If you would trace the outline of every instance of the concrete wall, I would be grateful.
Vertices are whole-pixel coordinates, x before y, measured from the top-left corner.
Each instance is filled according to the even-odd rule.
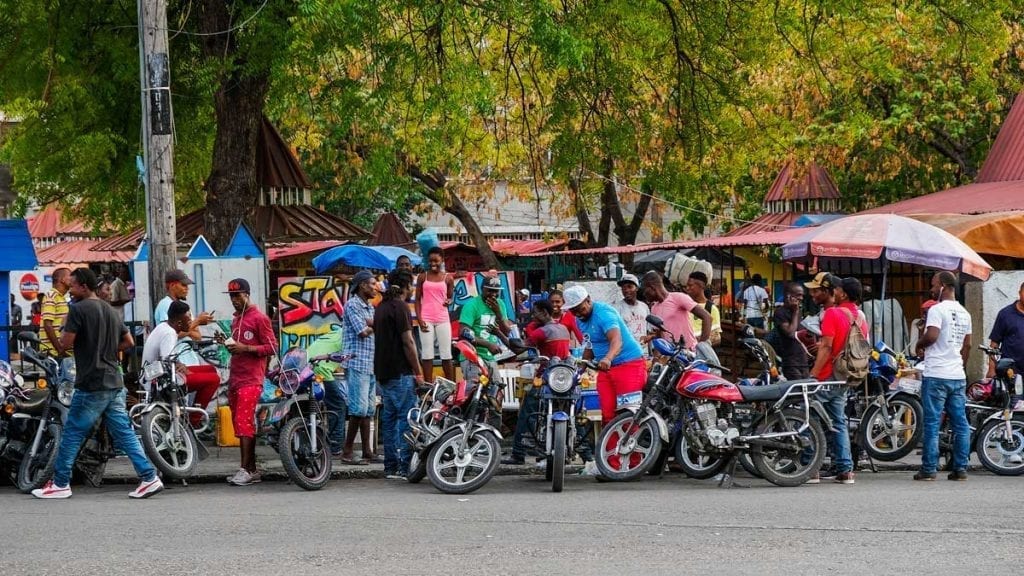
[[[968,380],[970,381],[984,377],[987,366],[985,355],[976,348],[981,344],[988,345],[988,336],[999,310],[1018,299],[1019,288],[1024,281],[1024,271],[997,271],[985,283],[973,282],[967,283],[965,287],[965,306],[971,314],[973,323],[972,352],[968,367]]]

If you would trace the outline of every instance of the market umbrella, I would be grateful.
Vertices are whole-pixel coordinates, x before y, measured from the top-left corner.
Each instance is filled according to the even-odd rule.
[[[939,270],[955,270],[979,280],[987,280],[992,270],[991,266],[973,250],[957,237],[933,225],[894,214],[863,214],[845,217],[812,229],[783,246],[783,259],[790,260],[810,256],[819,258],[893,261],[923,266]]]
[[[392,270],[395,266],[395,262],[400,254],[390,250],[386,251],[381,248],[389,248],[393,250],[401,250],[397,248],[389,247],[371,247],[354,244],[348,244],[329,249],[314,258],[312,262],[317,273],[323,273],[333,268],[339,264],[344,264],[354,268],[363,268],[379,270]],[[419,261],[419,257],[407,251],[403,251],[412,257],[415,264]]]

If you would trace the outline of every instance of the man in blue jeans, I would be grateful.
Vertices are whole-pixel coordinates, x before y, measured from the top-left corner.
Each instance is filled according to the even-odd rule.
[[[344,307],[343,320],[343,335],[346,352],[353,356],[345,362],[347,386],[348,414],[349,418],[347,434],[340,460],[343,464],[365,465],[378,459],[371,449],[370,424],[376,410],[376,378],[373,372],[374,356],[374,309],[370,302],[375,294],[375,279],[369,271],[359,270],[350,281],[350,296]],[[361,459],[356,459],[353,453],[354,441],[358,434],[361,440],[363,453]]]
[[[77,370],[74,394],[56,457],[53,478],[41,488],[31,491],[34,497],[44,499],[59,499],[71,497],[72,493],[69,485],[72,467],[82,443],[99,418],[103,418],[116,447],[128,456],[142,482],[128,496],[135,499],[146,498],[163,490],[164,486],[143,451],[130,423],[125,406],[126,393],[117,356],[118,350],[126,350],[134,345],[131,335],[108,303],[98,298],[95,293],[99,281],[89,268],[79,268],[72,272],[70,292],[77,302],[70,308],[60,341],[60,350],[73,350]]]
[[[969,356],[972,325],[970,314],[956,300],[957,278],[953,273],[944,271],[934,275],[931,282],[931,296],[939,302],[929,309],[924,333],[917,343],[916,352],[918,356],[924,355],[924,364],[921,394],[922,398],[924,426],[921,469],[912,478],[919,481],[934,481],[938,462],[938,436],[941,413],[945,412],[950,419],[954,436],[952,461],[948,480],[965,481],[970,449],[970,431],[966,416],[966,374],[964,369]]]
[[[423,383],[422,367],[417,354],[408,307],[405,302],[412,292],[413,279],[410,272],[398,268],[388,276],[388,288],[375,312],[374,323],[376,337],[374,361],[374,372],[379,384],[382,399],[381,430],[384,453],[385,478],[390,479],[404,479],[408,476],[411,452],[403,436],[409,427],[405,416],[416,404],[415,386]]]

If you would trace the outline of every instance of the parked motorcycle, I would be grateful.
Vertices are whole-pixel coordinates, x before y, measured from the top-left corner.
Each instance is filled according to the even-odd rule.
[[[854,409],[849,419],[849,428],[853,445],[863,448],[872,459],[883,461],[896,461],[910,454],[917,446],[923,433],[923,411],[919,398],[921,382],[899,379],[902,369],[899,355],[880,340],[875,345],[869,363],[869,373],[864,385],[854,388],[850,398]]]
[[[984,468],[998,475],[1013,476],[1024,474],[1024,410],[1019,409],[1024,390],[1013,359],[1002,357],[998,349],[979,346],[987,355],[996,359],[995,378],[972,384],[968,389],[968,419],[972,432],[971,444]],[[940,447],[948,456],[952,443],[952,434],[947,420],[940,434]]]
[[[194,474],[199,462],[208,457],[208,450],[198,439],[190,417],[193,413],[201,418],[200,431],[208,426],[209,416],[204,408],[193,407],[189,401],[189,395],[186,385],[186,377],[178,362],[180,357],[200,350],[215,343],[211,341],[198,341],[184,340],[177,345],[176,352],[161,360],[147,363],[144,367],[141,380],[148,402],[136,404],[129,413],[132,422],[137,424],[143,447],[149,458],[165,479],[182,480],[189,478]]]
[[[796,381],[764,386],[739,386],[709,372],[713,368],[728,373],[724,367],[711,365],[664,338],[657,338],[653,343],[656,349],[670,359],[661,369],[653,370],[641,404],[618,417],[604,429],[599,442],[597,464],[602,474],[613,480],[626,480],[640,476],[656,461],[664,443],[668,442],[670,425],[678,421],[680,429],[676,453],[677,461],[690,476],[708,478],[730,465],[729,478],[736,463],[735,454],[749,453],[755,467],[764,478],[779,486],[794,486],[804,483],[819,469],[825,454],[826,438],[820,421],[830,422],[824,408],[812,397],[816,392],[840,383],[825,383],[814,381]],[[664,331],[662,319],[652,315],[647,318],[649,323]],[[674,388],[674,397],[665,391]]]

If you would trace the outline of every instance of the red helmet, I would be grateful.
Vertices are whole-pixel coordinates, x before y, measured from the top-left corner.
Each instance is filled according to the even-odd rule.
[[[968,399],[975,402],[985,402],[992,394],[992,383],[991,379],[984,379],[968,386],[966,393]]]

